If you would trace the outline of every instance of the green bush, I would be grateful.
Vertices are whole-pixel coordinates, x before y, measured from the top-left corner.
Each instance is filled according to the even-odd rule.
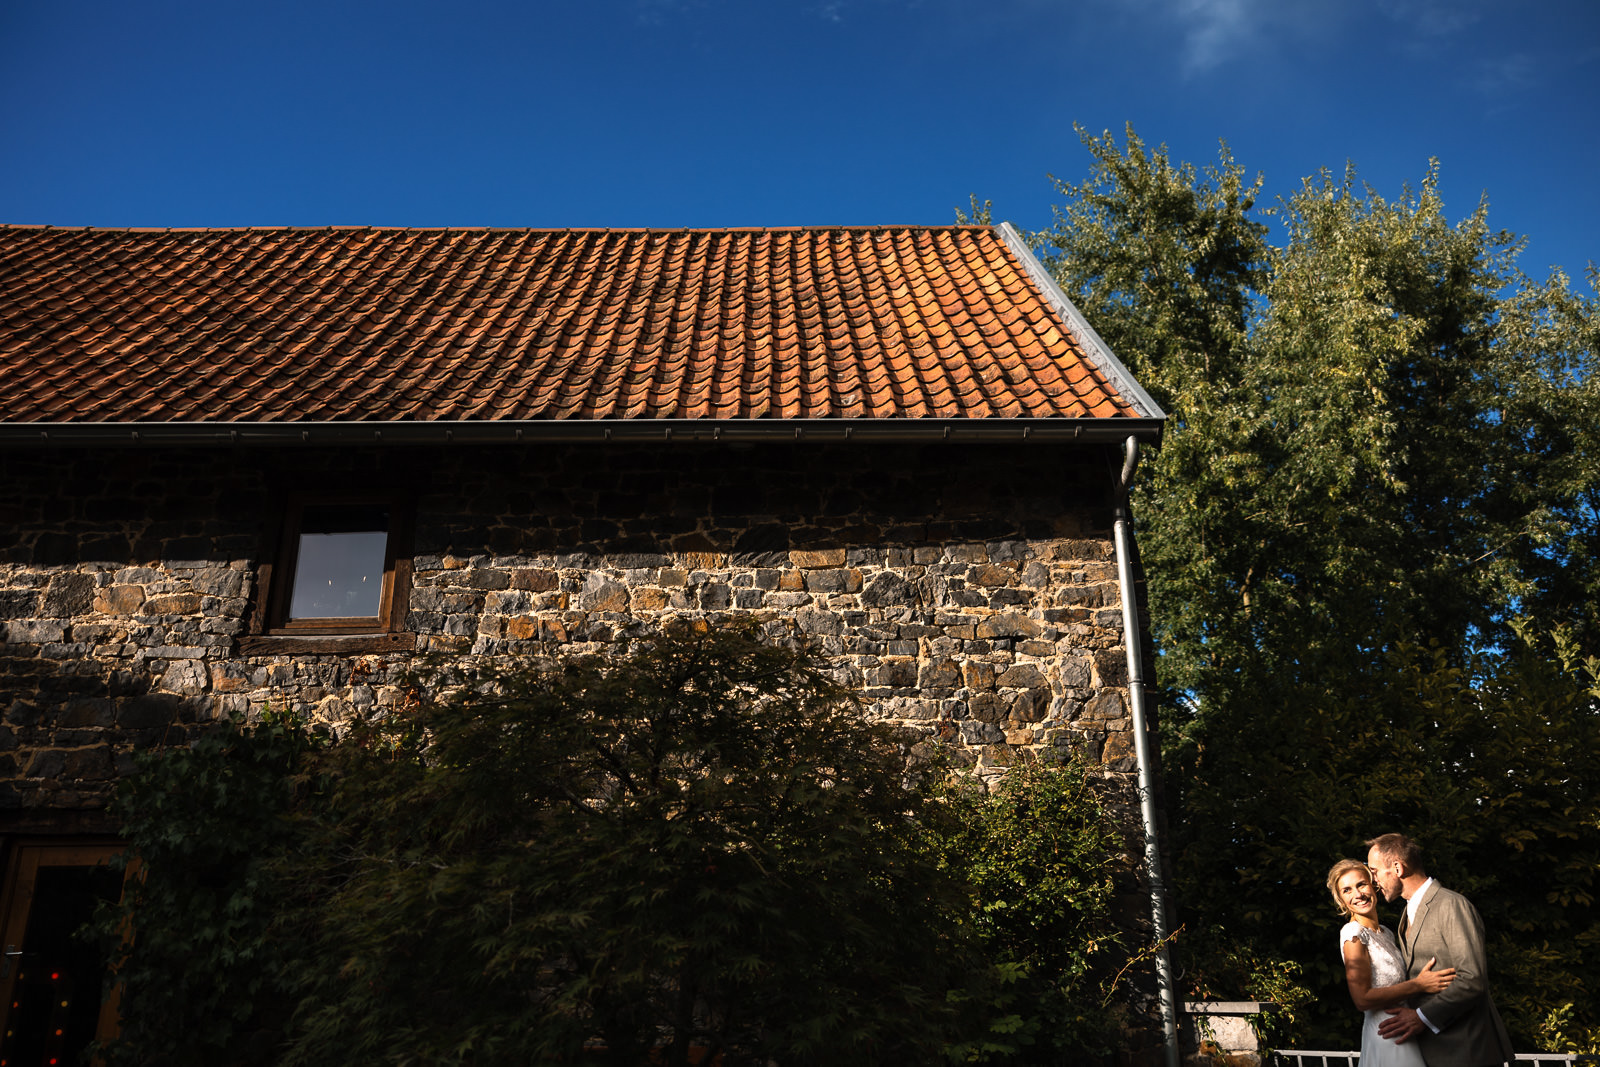
[[[114,808],[133,847],[115,862],[132,865],[121,905],[103,909],[99,924],[111,945],[116,980],[121,983],[122,1036],[110,1049],[114,1063],[251,1064],[274,1062],[271,1046],[294,1004],[286,969],[294,953],[280,918],[283,888],[274,865],[298,846],[304,833],[290,818],[291,809],[311,797],[301,767],[323,740],[292,721],[271,716],[255,726],[225,723],[185,747],[147,751],[136,756],[135,773],[121,783]]]
[[[1075,763],[1029,763],[1017,763],[989,792],[970,779],[950,779],[942,796],[957,815],[954,832],[938,843],[949,865],[958,870],[971,895],[970,914],[997,980],[988,1006],[988,1032],[982,1040],[959,1050],[971,1062],[1045,1064],[1085,1062],[1137,1041],[1126,1005],[1128,966],[1142,943],[1128,916],[1117,913],[1117,891],[1129,889],[1134,873],[1119,830],[1105,812],[1087,768]]]
[[[692,1045],[736,1063],[912,1062],[929,1054],[953,1022],[943,994],[966,964],[957,885],[915,847],[923,792],[905,779],[903,758],[810,658],[733,631],[682,631],[643,643],[619,665],[584,660],[543,670],[437,674],[425,680],[429,698],[384,722],[361,727],[324,757],[336,790],[320,818],[318,939],[339,965],[311,968],[290,1063],[526,1061],[570,1058],[598,1039],[612,1062],[637,1065],[653,1047],[669,1063],[687,1063]]]
[[[1125,860],[1081,768],[1018,767],[993,793],[947,782],[941,769],[908,776],[904,751],[806,651],[777,646],[737,627],[644,636],[611,660],[433,669],[415,678],[415,700],[329,744],[289,721],[222,726],[190,747],[146,757],[118,803],[143,879],[105,929],[135,929],[120,968],[128,1026],[111,1051],[121,1062],[334,1064],[590,1062],[768,1064],[1068,1063],[1106,1053],[1122,1020],[1110,995],[1128,964],[1130,939],[1112,919],[1114,879]]]

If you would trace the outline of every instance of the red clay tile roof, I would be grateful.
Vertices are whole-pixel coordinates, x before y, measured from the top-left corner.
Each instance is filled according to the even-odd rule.
[[[503,422],[507,420],[914,420],[1159,418],[1161,414],[1102,346],[1030,273],[1014,234],[987,227],[743,230],[225,229],[155,231],[0,227],[0,424]]]

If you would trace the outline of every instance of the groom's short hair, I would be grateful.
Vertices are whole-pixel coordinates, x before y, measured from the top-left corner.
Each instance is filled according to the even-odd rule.
[[[1369,847],[1388,859],[1400,861],[1409,871],[1420,872],[1424,871],[1421,848],[1416,842],[1402,834],[1396,833],[1387,833],[1365,842]]]

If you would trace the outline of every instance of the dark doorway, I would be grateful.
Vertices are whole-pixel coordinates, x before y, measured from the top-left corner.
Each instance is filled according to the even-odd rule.
[[[112,843],[14,843],[0,895],[0,942],[5,946],[0,972],[0,1067],[65,1067],[81,1063],[84,1051],[95,1038],[112,1036],[115,1028],[115,1006],[104,1001],[106,962],[101,947],[78,935],[101,901],[119,898],[123,873],[108,866],[122,846]]]

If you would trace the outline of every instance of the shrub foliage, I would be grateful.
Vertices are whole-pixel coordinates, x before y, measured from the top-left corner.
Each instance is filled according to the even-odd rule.
[[[1020,770],[994,794],[947,786],[941,770],[908,776],[904,752],[805,651],[763,641],[749,628],[682,629],[641,638],[611,660],[440,668],[417,675],[413,701],[330,742],[292,723],[224,724],[189,748],[147,755],[118,801],[141,878],[105,929],[134,928],[120,964],[127,1027],[110,1052],[122,1062],[403,1063],[784,1063],[1074,1062],[1108,1048],[1106,992],[1124,963],[1110,919],[1114,842],[1080,768]]]

